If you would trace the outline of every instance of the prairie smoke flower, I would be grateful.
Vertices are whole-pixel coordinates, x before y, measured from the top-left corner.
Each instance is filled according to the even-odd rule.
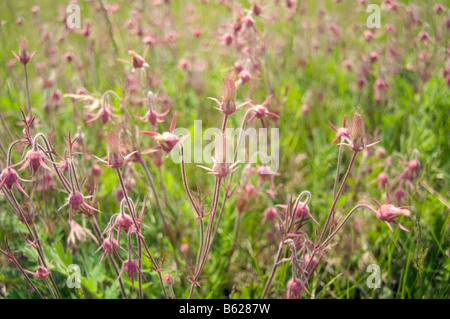
[[[149,68],[149,64],[146,62],[144,58],[149,48],[148,45],[144,53],[144,57],[139,55],[132,50],[129,50],[128,53],[132,58],[132,60],[128,60],[118,59],[118,61],[130,64],[133,66],[133,71],[134,73],[135,69],[145,68]]]
[[[234,39],[232,34],[230,33],[226,33],[222,36],[222,40],[221,44],[228,46],[229,46],[233,43],[233,39]]]
[[[147,111],[147,113],[142,117],[134,116],[137,118],[141,121],[144,122],[149,122],[154,126],[158,125],[157,124],[157,123],[161,123],[165,121],[161,119],[163,117],[169,113],[170,109],[169,109],[161,113],[157,113],[156,111],[152,110]]]
[[[268,180],[269,180],[270,188],[273,189],[274,187],[273,179],[275,175],[279,175],[281,174],[272,171],[269,166],[265,165],[259,165],[256,169],[256,174],[258,175],[257,188],[258,189],[263,181]]]
[[[401,179],[410,179],[417,178],[420,172],[420,162],[416,159],[415,159],[408,162],[401,160],[400,159],[400,163],[406,165],[406,167],[402,172],[399,177]]]
[[[301,294],[301,292],[305,289],[303,283],[298,279],[292,279],[288,282],[287,287],[288,291],[287,292],[287,298],[290,299],[302,299]]]
[[[256,193],[256,191],[255,187],[251,184],[246,184],[244,190],[245,188],[245,193],[248,198],[252,198]]]
[[[228,164],[226,158],[226,143],[225,139],[223,140],[218,139],[215,143],[216,143],[215,148],[215,155],[212,159],[213,165],[212,169],[199,165],[197,166],[210,172],[207,172],[220,178],[224,178],[235,171],[238,167],[234,167],[239,163],[237,162],[231,165]]]
[[[163,275],[163,282],[168,285],[172,285],[174,281],[174,280],[173,276],[169,273],[167,273]]]
[[[381,172],[377,177],[378,184],[378,188],[381,188],[386,186],[389,180],[388,176],[385,172]]]
[[[86,124],[90,123],[97,120],[97,119],[101,119],[102,124],[105,125],[109,122],[113,124],[115,124],[111,117],[114,117],[119,118],[120,116],[113,113],[112,110],[112,106],[108,104],[103,104],[99,111],[94,115],[89,110],[86,114],[87,117],[91,117],[86,122]]]
[[[251,75],[247,70],[243,70],[239,72],[238,76],[243,84],[250,82],[252,80],[259,80],[261,79],[251,76]]]
[[[133,154],[138,153],[135,151],[125,156],[123,156],[120,150],[119,141],[118,137],[114,132],[110,132],[107,137],[107,159],[106,161],[94,155],[93,156],[100,161],[104,163],[106,167],[113,168],[117,169],[121,167],[124,163],[128,161]]]
[[[10,167],[7,168],[1,172],[0,177],[0,189],[4,186],[9,190],[11,190],[13,185],[17,185],[16,186],[27,198],[30,198],[29,197],[19,183],[19,181],[26,182],[30,182],[29,180],[25,180],[19,177],[16,171]]]
[[[378,59],[378,55],[377,52],[371,52],[369,55],[369,59],[371,63],[375,63]]]
[[[105,256],[107,256],[111,257],[113,252],[121,261],[120,255],[119,257],[117,250],[118,245],[116,241],[112,238],[106,238],[101,245],[94,254],[95,254],[102,249],[104,250],[104,252],[100,261],[100,263],[102,262]]]
[[[365,30],[363,36],[364,34],[364,38],[368,41],[370,42],[372,40],[373,36],[373,34],[371,30]]]
[[[199,37],[203,32],[202,28],[200,27],[202,26],[195,26],[192,31],[192,33],[195,37]]]
[[[11,166],[12,167],[14,167],[20,165],[23,163],[25,164],[17,171],[23,171],[26,167],[30,166],[33,175],[34,174],[35,174],[40,167],[42,167],[47,170],[51,172],[51,170],[44,162],[45,157],[44,152],[37,147],[37,145],[34,145],[32,149],[27,153],[23,160]]]
[[[335,143],[342,140],[342,138],[346,139],[350,139],[350,132],[348,128],[346,128],[346,116],[344,116],[343,125],[342,127],[338,129],[329,121],[329,123],[331,127],[336,133],[336,139],[332,142]]]
[[[405,190],[403,188],[399,187],[394,191],[394,195],[396,199],[397,203],[403,202],[407,197]]]
[[[305,254],[303,258],[304,264],[305,264],[305,268],[309,263],[309,267],[314,270],[318,262],[316,257],[314,256],[311,261],[311,255],[309,254]]]
[[[159,146],[146,150],[140,154],[147,154],[155,152],[161,149],[166,152],[166,158],[174,147],[180,142],[181,142],[189,136],[185,136],[180,138],[176,136],[173,132],[175,128],[176,120],[176,112],[173,117],[169,132],[165,132],[161,134],[145,131],[146,132],[141,131],[141,133],[155,138],[155,139]]]
[[[269,207],[264,211],[263,216],[262,224],[263,224],[268,220],[273,223],[274,222],[276,218],[278,213],[277,212],[275,208],[271,207]]]
[[[107,233],[112,234],[112,232],[116,227],[117,229],[117,243],[120,243],[120,238],[122,229],[127,235],[131,229],[131,231],[132,231],[142,238],[143,238],[142,234],[135,228],[134,223],[131,217],[128,215],[122,212],[119,213],[115,214],[112,216],[110,221],[108,225],[104,231],[103,234]],[[140,222],[139,218],[136,222]],[[122,203],[125,202],[123,198]]]
[[[67,244],[75,246],[77,240],[78,241],[85,242],[88,236],[92,238],[97,245],[98,241],[90,230],[81,226],[77,223],[74,221],[70,221],[70,230],[69,235],[67,240]]]
[[[421,31],[418,36],[421,41],[422,41],[425,46],[429,45],[428,44],[429,35],[424,31]]]
[[[261,120],[262,127],[265,128],[264,117],[269,116],[273,117],[274,118],[278,118],[280,117],[276,114],[271,112],[270,113],[266,107],[266,106],[270,101],[272,97],[272,95],[270,95],[262,104],[254,105],[250,103],[251,106],[254,111],[248,120],[250,122],[257,118]]]
[[[295,212],[295,218],[302,220],[308,218],[310,218],[316,225],[320,225],[318,223],[311,214],[308,207],[304,203],[300,202],[299,202],[297,206],[297,208]],[[286,215],[288,207],[287,205],[282,205],[280,204],[275,206],[282,208],[284,212],[285,216]]]
[[[73,212],[79,211],[82,208],[100,212],[100,211],[86,203],[84,200],[93,196],[84,196],[78,191],[73,191],[69,196],[66,203],[58,209],[58,211],[62,209],[64,207],[68,205],[70,206],[69,217],[69,221],[72,221]]]
[[[44,279],[50,275],[49,269],[43,266],[39,265],[37,268],[36,272],[32,272],[28,270],[23,270],[26,272],[32,275],[37,279],[43,280]],[[50,266],[53,261],[53,259],[49,264],[48,266]]]
[[[436,13],[439,14],[443,11],[443,8],[441,4],[437,3],[434,7],[435,8],[433,8]]]
[[[138,266],[137,262],[133,260],[131,258],[123,262],[122,267],[122,269],[117,279],[117,280],[122,276],[123,272],[126,272],[128,276],[131,280],[132,284],[133,287],[134,283],[134,275],[138,270],[144,278],[145,278]]]
[[[307,116],[307,115],[309,111],[309,106],[307,104],[303,104],[301,108],[302,117],[303,116]]]
[[[221,161],[216,158],[212,158],[212,159],[214,163],[212,168],[208,168],[204,166],[198,165],[197,166],[204,169],[208,171],[208,174],[211,174],[221,178],[225,178],[227,176],[231,173],[238,169],[238,167],[234,167],[238,164],[238,162],[234,163],[235,164],[229,165],[227,162]]]
[[[410,231],[395,220],[396,219],[403,216],[410,216],[410,210],[408,210],[413,208],[411,207],[397,207],[389,203],[390,198],[389,193],[387,186],[386,187],[386,204],[381,205],[377,200],[373,199],[371,200],[378,206],[378,210],[371,209],[372,212],[375,213],[379,220],[384,221],[388,225],[389,229],[393,232],[392,226],[389,224],[392,223],[397,226],[401,229],[408,232]]]
[[[189,252],[189,244],[187,243],[182,243],[180,246],[180,252],[181,252],[183,256],[187,256]]]
[[[375,142],[370,144],[365,144],[365,135],[364,122],[362,117],[360,113],[356,112],[350,120],[350,125],[348,130],[344,127],[338,130],[330,123],[332,129],[336,131],[337,135],[337,139],[332,142],[336,143],[341,137],[348,143],[340,143],[337,145],[345,145],[352,149],[355,152],[359,152],[363,151],[367,148],[372,146],[380,142],[380,141]],[[344,116],[344,125],[345,127],[345,121],[346,121]]]
[[[392,34],[394,31],[393,26],[390,24],[386,24],[386,31],[388,34]]]
[[[221,103],[218,99],[209,97],[207,98],[214,101],[218,104],[219,108],[216,107],[214,108],[222,112],[226,115],[230,115],[237,111],[241,107],[251,102],[249,101],[245,102],[236,107],[235,101],[236,97],[236,86],[234,81],[230,78],[223,78],[223,94]]]
[[[25,40],[21,40],[19,46],[19,53],[12,52],[19,62],[25,65],[30,61],[33,56],[34,56],[35,52],[32,52],[30,55],[27,51],[27,44]]]

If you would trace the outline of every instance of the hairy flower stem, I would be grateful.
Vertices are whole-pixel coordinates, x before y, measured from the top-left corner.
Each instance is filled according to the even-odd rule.
[[[200,214],[199,209],[196,204],[192,196],[188,186],[186,175],[184,157],[184,149],[182,143],[180,143],[181,159],[182,165],[181,165],[183,181],[184,187],[190,201],[194,208],[194,210],[198,213],[196,214]]]
[[[345,175],[341,185],[333,201],[333,203],[327,218],[326,222],[322,231],[319,237],[319,239],[317,243],[320,244],[330,223],[331,218],[336,206],[338,200],[346,183],[349,176],[351,170],[355,161],[356,155],[359,153],[355,151],[352,157]]]
[[[40,133],[38,133],[34,138],[36,141],[39,136],[44,142],[47,150],[46,152],[43,152],[47,155],[51,162],[57,174],[60,181],[68,193],[71,193],[70,189],[70,185],[69,183],[57,165],[54,158],[52,154],[52,149],[51,149],[47,140],[44,134]]]
[[[29,118],[31,119],[32,114],[30,98],[29,90],[28,77],[27,67],[25,63],[24,65],[25,75],[26,89],[28,105]]]
[[[305,269],[309,269],[309,268],[319,246],[321,249],[326,246],[324,246],[322,240],[325,233],[333,211],[334,211],[336,205],[342,191],[345,185],[352,167],[354,163],[356,156],[358,152],[354,151],[353,155],[343,181],[333,201],[332,207],[329,214],[325,225],[318,240],[315,245],[316,249],[314,249],[310,257],[310,259]],[[333,237],[340,230],[347,220],[347,218],[334,230],[330,229],[331,235],[327,238]],[[309,280],[311,276],[315,269],[312,269],[308,274],[307,279]],[[317,266],[322,259],[322,254],[317,261]],[[348,214],[350,215],[346,217],[348,217],[352,214]],[[326,241],[328,242],[328,238]]]
[[[120,184],[130,212],[135,228],[139,231],[140,227],[136,220],[135,212],[133,206],[130,202],[123,180],[121,173],[119,168],[116,168],[116,172],[117,172]],[[138,241],[142,243],[143,246],[146,251],[151,262],[157,271],[161,287],[165,297],[167,299],[168,297],[163,281],[161,273],[161,270],[159,270],[159,267],[154,259],[145,242],[143,238],[142,237],[137,235]]]
[[[144,170],[147,179],[150,184],[155,200],[158,212],[161,218],[164,228],[165,229],[167,234],[170,234],[169,229],[169,227],[166,219],[163,213],[155,186],[154,181],[149,171],[147,166],[144,161],[140,161],[140,163]]]
[[[370,210],[373,211],[373,208],[365,204],[359,204],[353,208],[347,215],[345,218],[336,228],[329,236],[316,250],[320,251],[320,250],[324,249],[327,245],[332,239],[339,231],[345,224],[351,216],[355,211],[361,208],[365,208]],[[314,254],[315,250],[313,253]]]
[[[265,299],[266,296],[271,283],[278,267],[279,263],[280,260],[283,254],[284,248],[284,241],[281,241],[279,245],[278,251],[273,265],[272,270],[266,283],[261,299]]]
[[[200,246],[204,249],[199,250],[200,262],[197,266],[195,275],[192,281],[189,298],[190,300],[192,297],[195,286],[195,282],[196,283],[201,274],[211,247],[212,242],[211,237],[212,239],[212,233],[214,222],[215,217],[217,210],[220,192],[220,185],[222,179],[220,177],[216,177],[215,187],[213,196],[213,200],[210,211],[208,223],[206,231],[206,238],[204,235],[204,245]],[[217,230],[218,225],[216,225]]]
[[[33,247],[35,248],[42,262],[44,267],[48,269],[48,267],[45,261],[44,255],[40,244],[40,240],[37,234],[35,235],[33,231],[31,229],[29,224],[25,217],[25,215],[22,209],[22,208],[17,201],[12,191],[8,190],[6,190],[6,192],[12,200],[14,204],[20,218],[25,225],[26,226],[31,238],[31,241],[37,243],[37,245]],[[49,277],[50,279],[59,299],[61,299],[61,297],[58,289],[51,273],[50,272]],[[53,291],[50,289],[52,293],[53,295]]]
[[[238,212],[237,215],[234,228],[235,228],[235,232],[232,246],[230,252],[229,257],[231,260],[231,256],[232,257],[238,241],[239,235],[240,222],[241,218],[241,214],[242,213]]]
[[[294,204],[293,209],[290,216],[289,223],[281,239],[278,251],[273,265],[272,270],[266,283],[261,299],[264,299],[266,296],[269,288],[277,269],[284,250],[284,246],[286,241],[290,235],[294,222],[298,206],[302,197],[306,195],[307,197],[306,201],[305,201],[304,205],[307,205],[311,197],[311,192],[305,191],[298,196]]]
[[[210,218],[209,218],[207,227],[206,232],[206,237],[204,237],[202,220],[200,218],[201,237],[201,241],[197,260],[197,266],[195,275],[192,281],[189,298],[190,300],[192,297],[196,282],[200,276],[210,251],[212,244],[214,241],[220,222],[224,206],[222,203],[222,208],[213,233],[214,226],[214,222],[217,211],[220,194],[220,189],[222,178],[220,177],[216,177],[212,203],[211,208],[209,214]],[[224,117],[222,127],[222,137],[224,137],[229,115],[225,114]],[[226,191],[224,198],[224,202],[225,200],[228,192]],[[184,161],[183,163],[183,173],[184,171]],[[206,240],[205,244],[202,243]],[[201,263],[198,263],[199,259]],[[185,178],[185,172],[184,175],[184,180]]]
[[[333,201],[336,197],[336,195],[339,179],[340,165],[341,165],[343,149],[343,145],[340,145],[339,148],[338,160],[337,165],[336,176],[333,191]],[[330,231],[332,231],[333,228],[335,224],[335,210],[333,210],[332,213],[332,219]],[[342,142],[342,137],[341,139],[341,144]]]
[[[95,216],[94,215],[92,220],[91,220],[97,239],[100,244],[102,241],[102,236],[98,222]],[[120,272],[115,261],[113,257],[108,255],[108,259],[109,259],[115,273],[117,277],[119,276]],[[118,279],[120,286],[123,299],[127,299],[127,295],[122,281],[122,278],[118,278]]]
[[[100,5],[105,19],[107,23],[109,36],[113,45],[115,55],[118,55],[118,48],[113,35],[112,26],[111,22],[109,18],[108,13],[104,4],[103,0],[98,0],[98,1]]]
[[[14,257],[9,255],[5,252],[0,249],[0,253],[4,255],[6,258],[6,259],[11,261],[16,265],[19,270],[23,275],[30,285],[35,291],[41,299],[45,299],[44,298],[35,285],[29,278],[22,267]]]

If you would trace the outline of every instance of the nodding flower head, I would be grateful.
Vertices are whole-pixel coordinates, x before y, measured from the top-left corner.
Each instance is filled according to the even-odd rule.
[[[120,147],[119,139],[115,132],[110,132],[106,138],[107,154],[107,160],[101,159],[94,155],[93,156],[100,161],[104,163],[106,167],[118,169],[133,156],[137,152],[135,151],[123,157]]]
[[[58,209],[58,211],[62,209],[64,207],[68,205],[70,206],[69,217],[69,221],[72,221],[73,212],[80,211],[82,208],[99,212],[100,211],[96,209],[85,202],[85,199],[92,197],[90,196],[85,197],[78,191],[73,191],[69,196],[66,203]]]
[[[290,299],[302,299],[301,294],[301,293],[304,289],[304,286],[300,279],[292,279],[288,282],[287,287],[288,291],[287,292],[287,298]]]
[[[238,169],[238,167],[234,167],[238,164],[237,162],[231,165],[224,161],[220,161],[216,158],[212,158],[212,159],[214,163],[212,169],[199,165],[197,166],[209,171],[208,174],[211,174],[221,178],[224,178],[237,169]]]
[[[389,179],[388,175],[384,172],[381,172],[377,177],[378,184],[378,188],[382,188],[386,186],[389,180]]]
[[[338,129],[330,122],[329,123],[331,127],[336,133],[336,139],[332,142],[335,143],[342,140],[342,138],[346,139],[350,139],[350,132],[348,128],[346,128],[346,116],[344,116],[343,125],[342,127]]]
[[[250,103],[251,106],[253,111],[252,115],[250,116],[248,120],[249,122],[253,121],[253,119],[257,118],[261,120],[262,127],[265,128],[264,117],[269,116],[274,118],[278,118],[280,117],[276,114],[268,111],[268,110],[266,106],[270,101],[272,97],[272,95],[271,95],[261,104],[254,105]]]
[[[97,120],[97,119],[101,119],[102,124],[105,125],[109,122],[113,124],[115,124],[116,123],[112,120],[112,116],[117,118],[121,116],[113,113],[112,112],[112,106],[106,103],[104,103],[97,113],[98,114],[94,114],[89,111],[85,115],[90,118],[86,120],[86,124],[90,123]]]
[[[161,118],[163,117],[169,113],[170,109],[169,109],[161,113],[157,113],[156,111],[152,110],[147,111],[147,113],[142,117],[135,116],[141,121],[144,122],[149,122],[154,126],[155,126],[159,123],[161,123],[165,121]]]
[[[408,162],[401,160],[400,163],[404,164],[406,167],[402,172],[399,177],[401,179],[410,179],[410,180],[418,177],[420,172],[421,167],[420,164],[419,160],[415,159],[412,160]]]
[[[377,200],[373,199],[371,200],[378,206],[378,210],[371,209],[373,213],[375,213],[379,220],[384,221],[388,226],[393,233],[392,225],[391,227],[390,223],[394,224],[401,229],[408,232],[410,231],[397,222],[396,219],[403,216],[410,216],[410,209],[413,207],[397,207],[389,203],[390,198],[389,197],[389,191],[386,185],[386,204],[381,205]]]
[[[172,285],[174,281],[174,280],[173,276],[169,273],[167,273],[163,275],[163,282],[168,285]]]
[[[299,201],[295,212],[295,218],[302,220],[308,218],[310,218],[315,224],[319,225],[318,223],[311,214],[307,205]],[[284,210],[284,214],[288,213],[287,212],[288,206],[286,205],[276,205],[276,206],[281,208]]]
[[[272,207],[270,207],[266,209],[263,214],[263,218],[262,223],[264,224],[268,219],[273,224],[276,218],[278,213],[276,209]]]
[[[117,218],[116,220],[116,224],[120,231],[121,229],[126,233],[128,233],[130,228],[133,224],[133,221],[131,217],[125,214],[120,214]]]
[[[77,240],[82,242],[86,240],[88,236],[92,238],[97,245],[99,243],[98,242],[96,238],[93,234],[89,229],[83,227],[74,221],[70,221],[70,232],[68,237],[67,242],[70,246],[75,247],[76,243]]]
[[[306,268],[309,264],[309,266],[308,268],[312,269],[316,269],[315,268],[318,262],[316,257],[314,256],[311,260],[311,255],[309,254],[305,254],[303,258],[303,260]]]
[[[437,3],[434,7],[433,10],[438,14],[440,14],[443,10],[443,8],[441,4]]]
[[[17,166],[23,163],[25,164],[17,171],[23,171],[26,167],[30,166],[33,175],[34,174],[35,174],[40,167],[42,167],[47,170],[50,171],[52,170],[45,164],[44,159],[46,159],[44,154],[43,151],[36,147],[33,147],[26,155],[24,159],[20,162],[12,166],[12,167]]]
[[[133,219],[128,215],[123,212],[121,208],[121,212],[112,216],[110,221],[108,225],[104,231],[103,234],[107,233],[111,236],[114,229],[117,229],[117,243],[120,243],[120,238],[122,229],[127,235],[130,231],[130,230],[142,238],[143,238],[142,234],[135,227]],[[136,219],[136,222],[145,227],[145,225],[142,225],[140,219]],[[127,200],[122,199],[121,206],[122,208],[123,203]]]
[[[9,190],[11,190],[13,185],[16,185],[19,190],[28,198],[30,198],[29,197],[21,186],[19,182],[19,181],[28,182],[28,180],[25,180],[19,177],[16,171],[10,167],[2,171],[0,175],[0,189],[4,186]]]
[[[125,271],[132,282],[132,287],[134,284],[134,274],[138,271],[140,272],[137,262],[131,259],[127,259],[129,260],[125,260],[122,265],[122,269],[118,277],[118,279],[120,278],[124,271]]]
[[[222,102],[215,98],[208,98],[214,101],[220,106],[215,108],[227,115],[230,115],[237,111],[238,109],[247,104],[251,102],[249,101],[245,102],[236,107],[235,101],[236,97],[236,86],[234,81],[231,77],[222,79],[223,83],[223,91]]]
[[[169,132],[165,132],[162,134],[151,132],[140,132],[143,134],[154,137],[159,146],[146,150],[140,154],[147,154],[155,152],[161,149],[166,152],[166,158],[174,147],[180,142],[187,138],[189,136],[185,136],[180,138],[176,136],[173,132],[175,128],[176,120],[176,113],[175,113],[171,124]]]
[[[148,45],[144,53],[144,57],[138,54],[132,50],[129,50],[128,53],[131,57],[132,59],[131,61],[129,60],[118,59],[118,61],[130,64],[133,66],[133,71],[136,69],[145,68],[149,68],[149,66],[147,62],[146,62],[144,58],[148,50],[149,46]]]
[[[39,265],[38,266],[36,272],[32,272],[27,270],[23,270],[26,272],[32,275],[37,279],[43,280],[44,279],[50,275],[50,271],[46,267]],[[48,266],[50,266],[53,261],[53,259],[49,264]]]
[[[226,147],[227,143],[225,138],[222,139],[216,139],[215,144],[215,155],[216,156],[212,157],[213,165],[212,169],[199,165],[197,166],[209,171],[208,173],[216,176],[220,178],[224,178],[235,171],[238,167],[234,167],[239,163],[237,162],[231,165],[227,161],[227,156]]]
[[[102,244],[94,254],[101,250],[102,248],[104,251],[104,252],[100,261],[100,263],[102,262],[105,256],[111,257],[113,252],[120,260],[120,257],[117,252],[118,243],[112,238],[106,238],[103,242]]]

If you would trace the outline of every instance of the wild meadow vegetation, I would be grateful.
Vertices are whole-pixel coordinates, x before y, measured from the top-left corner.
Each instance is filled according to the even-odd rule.
[[[365,299],[404,298],[450,298],[449,226],[450,152],[449,148],[450,74],[450,1],[416,1],[194,0],[40,1],[0,1],[0,298],[198,298],[334,298]],[[251,148],[251,137],[243,133],[250,129],[267,129],[267,153]],[[232,138],[226,134],[230,128],[245,129]],[[208,128],[215,128],[216,135],[207,136]],[[246,156],[237,156],[240,145]],[[208,148],[213,159],[204,155]]]

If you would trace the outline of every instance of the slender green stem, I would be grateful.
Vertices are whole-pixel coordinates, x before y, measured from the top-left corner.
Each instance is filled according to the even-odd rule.
[[[28,105],[29,117],[31,119],[32,114],[30,98],[29,90],[28,77],[27,67],[25,63],[24,65],[25,75],[26,89]]]
[[[279,246],[277,254],[273,265],[272,270],[266,283],[261,299],[265,299],[266,296],[269,288],[277,269],[278,265],[283,253],[284,249],[284,243],[285,242],[281,241]]]

